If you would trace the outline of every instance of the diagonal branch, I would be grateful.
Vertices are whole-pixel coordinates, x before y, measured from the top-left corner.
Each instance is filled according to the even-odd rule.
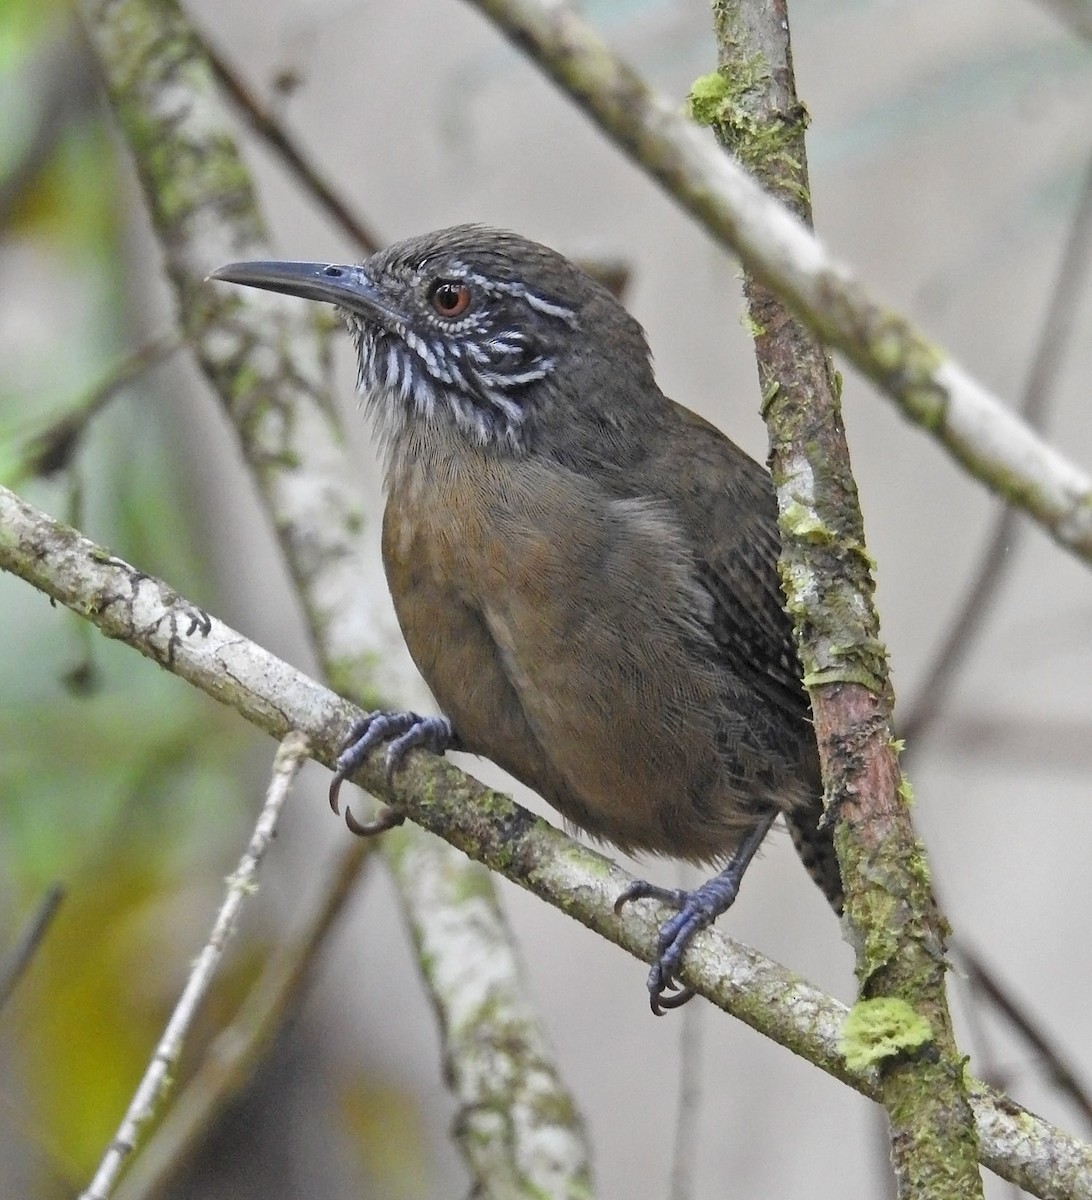
[[[330,931],[356,893],[355,886],[374,857],[376,843],[359,840],[344,847],[334,869],[323,882],[321,897],[309,919],[285,941],[280,941],[228,1027],[218,1032],[198,1067],[176,1094],[120,1182],[116,1200],[159,1200],[177,1194],[178,1184],[207,1131],[251,1083],[273,1042],[287,1020],[294,1015]]]
[[[255,134],[270,146],[305,190],[311,195],[334,223],[339,226],[364,254],[371,254],[380,249],[383,243],[373,231],[368,229],[342,198],[316,165],[311,162],[299,144],[244,83],[206,39],[194,29],[194,34],[217,80],[241,111]]]
[[[768,195],[738,162],[720,152],[712,141],[669,100],[653,91],[564,0],[469,0],[565,91],[611,139],[723,244],[737,254],[748,271],[777,293],[812,330],[847,357],[898,405],[904,415],[931,433],[968,472],[1034,517],[1053,538],[1080,558],[1092,562],[1092,477],[1042,440],[1006,406],[900,314],[874,300],[863,287],[780,202]]]
[[[1076,35],[1088,41],[1092,41],[1092,0],[1039,0],[1040,5],[1049,10]]]
[[[119,395],[151,369],[185,346],[184,341],[174,333],[154,338],[126,356],[112,368],[107,376],[88,393],[74,402],[60,415],[30,435],[16,451],[16,462],[10,478],[14,486],[20,486],[24,480],[35,475],[50,475],[68,467],[75,451],[82,442],[93,419]]]
[[[29,968],[44,940],[65,898],[65,887],[58,882],[49,887],[19,935],[15,945],[0,962],[0,1011],[5,1006],[18,984]]]
[[[375,663],[384,662],[383,690],[398,699],[408,695],[411,676],[389,668],[390,645],[368,581],[376,575],[365,534],[369,519],[326,379],[327,352],[312,313],[271,296],[258,301],[212,295],[204,280],[210,267],[237,257],[269,257],[264,224],[207,59],[175,0],[82,0],[81,9],[124,135],[132,151],[187,334],[203,371],[224,405],[293,577],[325,676],[340,691],[373,708],[378,697]],[[482,919],[479,905],[465,902],[437,905],[437,897],[454,874],[457,896],[483,898],[493,886],[489,877],[410,829],[420,881],[437,883],[425,906],[420,888],[401,887],[398,894],[412,927],[426,928],[441,918],[458,937],[432,940],[433,961],[422,975],[443,1029],[450,1030],[471,1011],[481,1046],[490,1050],[457,1079],[463,1112],[506,1112],[508,1135],[488,1158],[478,1153],[476,1122],[463,1120],[454,1133],[478,1192],[498,1195],[517,1181],[525,1193],[588,1196],[591,1191],[589,1157],[573,1100],[562,1083],[544,1030],[527,1002],[518,955],[503,924]],[[325,753],[346,729],[348,705],[339,702],[320,722]],[[451,957],[472,954],[491,964],[490,987],[477,986]],[[396,841],[386,840],[382,848],[397,876]],[[451,1056],[468,1044],[448,1041]],[[282,713],[265,713],[278,727]],[[182,644],[175,629],[170,652]]]
[[[336,733],[359,712],[349,703],[189,603],[168,586],[140,572],[0,486],[0,569],[13,573],[97,626],[105,635],[121,641],[238,712],[240,716],[278,739],[294,728],[308,737],[315,760],[331,767],[339,749]],[[621,918],[614,914],[613,901],[633,879],[618,866],[444,761],[417,750],[393,782],[385,780],[381,750],[353,777],[357,783],[463,851],[647,963],[656,955],[659,926],[667,910],[646,901],[628,906]],[[711,928],[697,935],[680,977],[717,1006],[874,1100],[880,1094],[875,1071],[849,1068],[839,1045],[847,1008],[770,959]],[[1092,1195],[1092,1149],[978,1081],[968,1082],[983,1164],[1035,1195],[1063,1200],[1083,1200]]]

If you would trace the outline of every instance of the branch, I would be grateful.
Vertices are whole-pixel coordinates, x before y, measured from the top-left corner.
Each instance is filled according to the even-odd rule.
[[[193,35],[218,81],[242,112],[253,132],[268,145],[288,168],[297,181],[317,202],[330,219],[353,241],[362,253],[370,255],[380,249],[384,243],[356,215],[273,114],[255,96],[205,38],[194,28]]]
[[[523,971],[512,950],[513,942],[487,872],[468,870],[463,853],[446,844],[436,848],[404,828],[385,834],[387,853],[402,893],[412,898],[407,905],[411,934],[432,995],[443,997],[445,1017],[440,1026],[449,1084],[458,1104],[453,1126],[461,1131],[474,1177],[490,1180],[490,1195],[590,1198],[593,1193],[590,1163],[581,1115],[561,1086],[547,1038],[530,1003],[522,994],[506,997],[510,979]],[[511,1157],[498,1151],[510,1139],[522,1148]],[[489,1080],[490,1104],[482,1104],[482,1079]]]
[[[695,1180],[699,1158],[702,1102],[702,1068],[704,1061],[702,1050],[704,1023],[707,1011],[697,1005],[689,1004],[682,1009],[681,1020],[679,1058],[679,1091],[671,1158],[671,1170],[669,1181],[668,1200],[694,1200],[696,1193]]]
[[[901,797],[902,784],[891,728],[891,692],[861,514],[842,421],[835,373],[820,344],[765,284],[748,273],[744,283],[769,432],[782,538],[781,573],[814,714],[825,792],[845,889],[846,938],[855,949],[861,1002],[853,1017],[899,1013],[898,1026],[922,1030],[913,1045],[879,1058],[881,1098],[888,1114],[891,1155],[899,1197],[982,1196],[972,1117],[945,992],[944,923],[930,890],[926,860]],[[805,111],[796,96],[785,1],[718,0],[713,9],[718,48],[718,73],[701,81],[703,115],[723,144],[747,164],[764,186],[808,224],[811,220],[804,134]]]
[[[1092,1131],[1092,1093],[1084,1085],[1068,1062],[1066,1054],[1059,1050],[1043,1027],[1041,1020],[1019,1004],[998,979],[997,975],[975,951],[963,943],[958,943],[956,952],[963,965],[972,988],[984,994],[1035,1053],[1040,1069],[1081,1114],[1087,1129]]]
[[[53,474],[67,468],[91,421],[122,392],[152,368],[183,347],[184,343],[175,333],[152,339],[116,363],[104,379],[88,393],[69,405],[65,411],[29,437],[16,453],[16,462],[12,477],[16,487],[29,476]]]
[[[232,709],[277,739],[296,728],[308,738],[314,759],[331,768],[340,748],[337,734],[360,710],[188,602],[167,585],[143,574],[0,486],[0,568],[13,573],[97,626],[105,635],[121,641]],[[613,912],[613,901],[633,880],[623,869],[442,760],[416,750],[394,781],[386,781],[382,752],[377,750],[353,780],[418,823],[646,963],[656,957],[659,927],[669,910],[647,900],[628,906],[621,918]],[[697,934],[681,970],[681,980],[722,1009],[874,1100],[880,1091],[875,1070],[849,1068],[839,1045],[848,1009],[775,962],[713,929]],[[1092,1149],[985,1085],[969,1082],[983,1164],[1035,1195],[1071,1200],[1092,1196]]]
[[[65,888],[58,882],[49,887],[20,934],[14,946],[0,965],[0,1011],[4,1008],[18,984],[27,971],[43,942],[65,898]]]
[[[1039,0],[1040,4],[1049,10],[1075,34],[1088,41],[1092,41],[1092,0]]]
[[[386,243],[354,213],[350,205],[312,163],[298,141],[268,107],[261,102],[205,38],[195,29],[194,34],[218,81],[244,115],[251,129],[285,165],[303,190],[309,194],[364,255],[371,255]],[[616,298],[622,299],[629,282],[630,267],[618,259],[580,259],[577,264],[610,290]]]
[[[1054,539],[1083,560],[1092,561],[1092,477],[1043,441],[955,361],[914,328],[908,319],[872,299],[861,285],[780,202],[768,195],[740,164],[727,156],[691,121],[679,114],[674,104],[650,89],[563,0],[469,0],[565,91],[613,141],[703,225],[712,236],[739,256],[747,270],[777,293],[808,326],[847,357],[899,406],[904,415],[930,432],[967,471],[1035,518]]]
[[[209,268],[232,259],[270,256],[262,220],[206,58],[174,0],[82,0],[81,6],[124,134],[133,153],[182,317],[200,366],[226,408],[294,580],[325,677],[340,691],[373,708],[378,704],[375,664],[383,661],[387,696],[404,699],[414,686],[406,657],[401,676],[389,667],[392,643],[368,583],[379,571],[365,536],[369,515],[358,491],[359,466],[351,461],[325,377],[326,349],[313,313],[285,298],[216,295],[204,282]],[[526,1186],[543,1194],[589,1194],[587,1156],[574,1115],[575,1105],[547,1057],[546,1040],[531,1018],[515,952],[503,927],[479,928],[474,908],[454,904],[441,915],[450,937],[431,939],[434,972],[424,974],[425,984],[458,977],[468,950],[491,964],[489,1004],[479,1008],[478,1040],[498,1048],[494,1071],[465,1073],[460,1100],[476,1112],[507,1112],[513,1101],[510,1073],[529,1064],[517,1055],[505,1056],[505,1035],[518,1024],[541,1069],[534,1086],[523,1080],[523,1097],[538,1102],[482,1157],[467,1125],[455,1128],[455,1138],[482,1195],[495,1193],[495,1183],[540,1171]],[[485,892],[493,883],[411,829],[420,887],[400,887],[399,896],[411,925],[424,928],[440,917],[421,906],[424,886],[434,884],[433,899],[458,875],[460,896]],[[349,707],[329,695],[320,727],[326,763],[347,726]],[[463,993],[431,989],[441,1028],[454,1028]],[[552,1137],[568,1149],[559,1158],[544,1163],[540,1146]],[[393,866],[397,842],[386,839],[382,848]],[[263,714],[279,729],[284,713]]]

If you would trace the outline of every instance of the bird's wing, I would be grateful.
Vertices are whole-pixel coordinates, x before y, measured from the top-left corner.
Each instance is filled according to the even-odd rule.
[[[646,496],[653,480],[651,498],[669,504],[690,544],[700,584],[712,599],[711,634],[727,668],[754,686],[775,707],[802,719],[810,719],[810,706],[801,682],[801,671],[780,586],[777,561],[780,550],[774,490],[768,472],[712,425],[683,407],[668,401],[661,415],[665,427],[646,439],[644,470],[619,472],[613,482],[620,490],[639,478]]]

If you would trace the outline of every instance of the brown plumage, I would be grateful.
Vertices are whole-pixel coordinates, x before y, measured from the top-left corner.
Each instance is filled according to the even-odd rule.
[[[822,810],[816,744],[777,576],[778,541],[772,484],[766,472],[710,424],[663,396],[655,382],[642,330],[608,292],[558,254],[512,234],[464,226],[398,244],[359,267],[266,263],[234,264],[216,277],[337,303],[345,312],[359,352],[361,380],[385,452],[388,498],[383,527],[383,556],[390,588],[409,649],[447,719],[373,713],[338,764],[341,779],[375,743],[388,739],[391,766],[413,745],[465,749],[492,759],[541,794],[573,824],[622,848],[726,865],[722,874],[691,894],[640,885],[625,896],[658,895],[681,910],[664,928],[650,986],[656,1012],[687,997],[667,994],[688,938],[733,901],[739,880],[775,815],[784,814],[805,865],[837,909],[842,889],[830,836],[819,825]]]

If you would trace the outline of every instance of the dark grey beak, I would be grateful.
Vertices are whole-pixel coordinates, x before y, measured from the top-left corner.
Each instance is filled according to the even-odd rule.
[[[375,284],[360,266],[286,261],[251,261],[228,264],[211,272],[208,278],[287,294],[307,299],[330,303],[367,317],[382,314],[399,321],[400,315],[388,306]]]

